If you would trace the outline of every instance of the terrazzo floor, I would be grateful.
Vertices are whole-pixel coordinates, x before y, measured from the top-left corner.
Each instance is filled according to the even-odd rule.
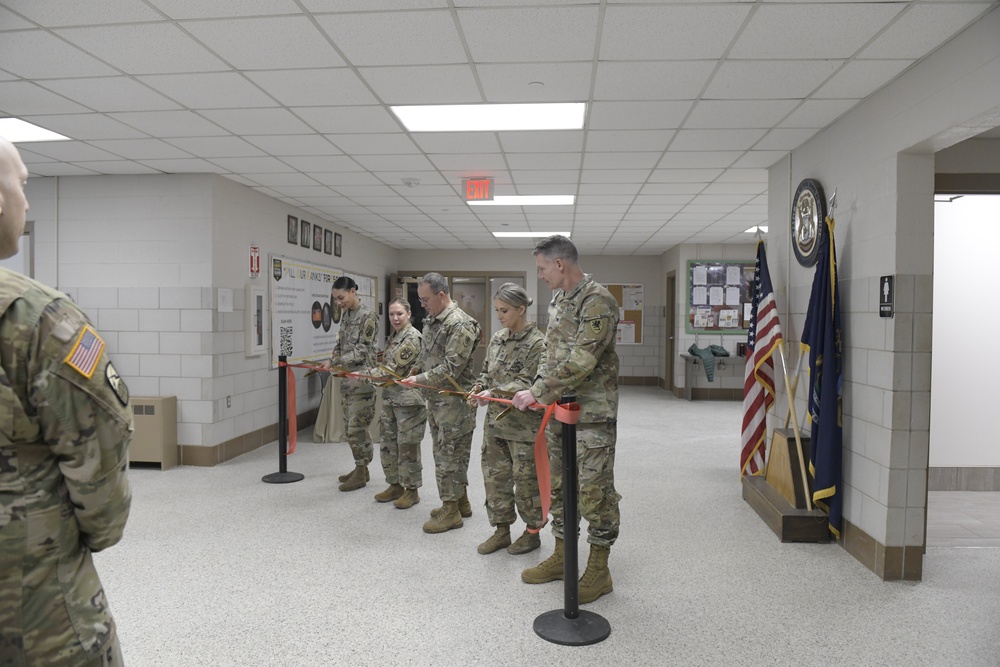
[[[380,466],[372,464],[373,482],[359,492],[339,493],[335,478],[353,465],[346,444],[312,444],[310,431],[300,432],[299,451],[289,458],[289,470],[305,473],[304,481],[283,485],[262,484],[261,477],[278,469],[276,443],[214,468],[132,469],[133,509],[123,542],[95,557],[117,624],[128,667],[375,665],[388,666],[544,665],[993,666],[1000,664],[1000,549],[928,547],[922,583],[882,582],[837,545],[782,544],[742,499],[737,469],[741,405],[735,402],[684,402],[657,388],[624,387],[622,393],[616,473],[622,513],[621,535],[610,556],[615,591],[584,608],[606,617],[612,629],[609,639],[588,647],[567,647],[541,640],[531,628],[537,615],[563,606],[562,582],[531,586],[520,583],[520,570],[551,554],[553,540],[546,531],[541,550],[524,556],[478,554],[475,546],[489,535],[478,455],[481,430],[476,433],[469,491],[475,511],[462,528],[434,536],[420,531],[430,509],[438,505],[428,437],[423,444],[425,483],[420,504],[405,512],[372,500],[384,487]],[[580,564],[586,563],[586,548],[581,539]]]

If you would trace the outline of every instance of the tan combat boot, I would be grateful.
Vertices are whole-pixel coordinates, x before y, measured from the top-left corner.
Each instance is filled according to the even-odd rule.
[[[458,501],[445,501],[443,506],[436,516],[432,518],[423,525],[424,532],[433,534],[445,532],[452,529],[463,527],[463,521],[458,509]]]
[[[540,548],[540,536],[536,533],[531,533],[526,529],[518,539],[514,543],[507,547],[507,552],[513,555],[518,555],[525,554]]]
[[[472,516],[472,508],[467,493],[467,489],[464,490],[462,495],[458,502],[458,507],[461,517],[468,518]],[[432,509],[430,513],[431,517],[436,517],[444,507]]]
[[[402,486],[398,484],[392,484],[382,492],[375,494],[374,499],[381,503],[393,501],[399,498],[404,494],[404,490]]]
[[[342,475],[338,476],[338,481],[342,482],[346,482],[351,475],[356,471],[352,469],[353,470]],[[366,465],[364,468],[364,482],[370,481],[369,472]]]
[[[531,584],[540,584],[563,579],[564,575],[564,544],[562,538],[556,538],[554,552],[550,557],[535,567],[529,568],[523,571],[521,577],[523,582]]]
[[[417,488],[412,489],[408,488],[404,490],[404,494],[393,503],[397,509],[408,509],[420,502]]]
[[[510,528],[509,524],[497,524],[494,534],[484,542],[479,545],[477,549],[478,553],[484,555],[492,553],[511,545]]]
[[[356,466],[355,470],[351,473],[339,487],[339,490],[344,492],[356,490],[365,487],[368,479],[368,471],[366,466]]]
[[[612,579],[607,565],[610,548],[591,544],[587,567],[579,582],[579,604],[585,604],[595,601],[604,594],[612,592],[613,588]]]

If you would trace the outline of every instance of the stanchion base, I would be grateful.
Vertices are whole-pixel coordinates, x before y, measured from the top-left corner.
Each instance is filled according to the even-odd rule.
[[[566,617],[563,608],[540,614],[534,621],[533,628],[537,635],[546,640],[560,645],[575,646],[591,645],[603,641],[610,635],[611,629],[609,622],[603,617],[598,614],[580,609],[578,618],[572,619]]]
[[[262,481],[267,483],[278,484],[290,483],[300,481],[304,479],[304,474],[293,472],[275,472],[262,477]]]

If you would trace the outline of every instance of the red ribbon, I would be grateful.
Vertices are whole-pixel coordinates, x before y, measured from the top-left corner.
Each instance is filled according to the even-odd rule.
[[[535,451],[536,468],[543,520],[542,525],[537,528],[528,527],[527,531],[536,535],[548,522],[548,518],[551,502],[551,475],[545,430],[550,419],[554,413],[558,422],[569,424],[576,424],[579,419],[580,406],[576,403],[560,404],[555,403],[545,406],[545,411],[542,422],[535,439]]]

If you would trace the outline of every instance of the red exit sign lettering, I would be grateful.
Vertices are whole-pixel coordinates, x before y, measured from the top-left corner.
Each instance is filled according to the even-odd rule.
[[[480,179],[463,179],[463,187],[466,201],[492,201],[494,197],[493,194],[493,178],[482,178]]]

